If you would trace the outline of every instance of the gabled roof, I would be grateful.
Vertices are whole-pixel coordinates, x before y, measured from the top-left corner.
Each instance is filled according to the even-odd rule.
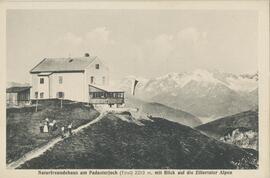
[[[11,87],[6,89],[6,93],[17,93],[25,91],[30,89],[32,87],[28,86],[24,86],[26,87]]]
[[[30,72],[30,73],[49,72],[58,72],[77,71],[84,71],[86,67],[94,61],[97,57],[96,56],[92,56],[90,57],[86,57],[68,58],[46,58],[43,60],[33,68]]]

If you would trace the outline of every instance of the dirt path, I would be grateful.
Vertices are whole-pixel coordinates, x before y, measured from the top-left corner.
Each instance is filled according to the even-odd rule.
[[[36,148],[33,150],[29,152],[24,155],[19,159],[15,161],[14,161],[7,165],[8,170],[9,169],[13,169],[17,168],[21,165],[25,163],[25,162],[37,157],[38,157],[51,148],[57,143],[63,140],[68,137],[63,138],[62,139],[60,135],[59,137],[53,139],[45,145],[41,147]],[[104,117],[107,113],[108,112],[101,112],[99,116],[95,119],[88,123],[77,128],[73,130],[73,134],[76,134],[81,131],[85,128],[88,127],[93,124],[97,122]]]

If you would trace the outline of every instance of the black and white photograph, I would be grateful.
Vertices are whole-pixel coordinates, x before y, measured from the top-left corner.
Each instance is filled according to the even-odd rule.
[[[149,169],[166,170],[260,170],[261,139],[260,124],[268,118],[261,117],[260,99],[261,84],[260,66],[259,43],[260,35],[258,26],[259,22],[259,11],[246,9],[183,9],[171,8],[149,9],[145,8],[53,9],[6,9],[6,45],[5,120],[6,138],[5,162],[7,170],[76,169],[127,169],[145,170]]]

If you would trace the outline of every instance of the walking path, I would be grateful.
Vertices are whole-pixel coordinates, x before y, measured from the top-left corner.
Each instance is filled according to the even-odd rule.
[[[25,162],[37,157],[38,157],[51,148],[57,143],[63,140],[68,137],[62,138],[60,137],[62,136],[56,137],[58,138],[53,139],[45,145],[41,147],[36,148],[33,150],[27,153],[17,160],[12,162],[9,164],[7,166],[8,169],[13,169],[17,168],[21,165],[25,163]],[[97,122],[104,117],[107,113],[108,112],[101,112],[99,116],[95,119],[88,123],[77,128],[73,130],[73,134],[75,134],[81,131],[85,128],[88,127],[93,124]]]

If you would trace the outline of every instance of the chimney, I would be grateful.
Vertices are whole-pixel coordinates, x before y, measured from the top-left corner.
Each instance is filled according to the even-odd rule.
[[[85,53],[84,55],[85,57],[89,57],[90,56],[89,53]]]

